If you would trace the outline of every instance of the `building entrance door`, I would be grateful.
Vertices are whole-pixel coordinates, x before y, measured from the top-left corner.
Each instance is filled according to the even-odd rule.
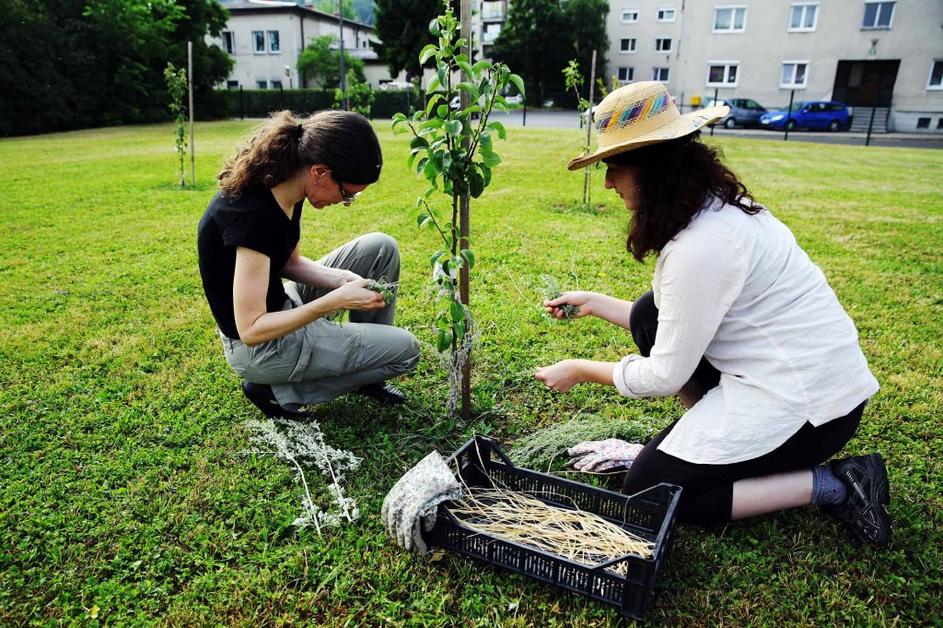
[[[832,99],[841,101],[850,106],[890,107],[900,60],[862,61],[840,60],[837,67]]]

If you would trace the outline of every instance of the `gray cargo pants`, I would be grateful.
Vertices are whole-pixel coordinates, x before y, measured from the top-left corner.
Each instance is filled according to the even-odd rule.
[[[251,347],[221,334],[227,362],[242,379],[253,383],[270,385],[278,402],[291,410],[301,405],[326,402],[368,384],[384,381],[415,368],[419,355],[419,342],[410,332],[393,326],[396,298],[395,293],[390,302],[381,310],[350,311],[348,323],[341,324],[319,319],[283,337]],[[382,233],[369,233],[336,249],[317,262],[327,266],[349,270],[369,279],[385,279],[390,282],[398,282],[400,269],[398,245],[394,239]],[[301,306],[326,294],[329,290],[289,281],[284,285],[288,298],[284,309]]]

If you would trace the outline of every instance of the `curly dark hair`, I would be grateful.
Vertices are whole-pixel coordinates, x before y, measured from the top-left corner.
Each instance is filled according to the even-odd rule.
[[[627,249],[640,263],[650,253],[658,253],[673,238],[690,223],[694,216],[714,198],[750,214],[757,214],[763,208],[754,202],[748,190],[735,173],[722,163],[722,156],[719,149],[703,144],[698,131],[681,138],[654,144],[615,155],[604,160],[606,164],[634,167],[636,173],[638,206],[633,208],[627,239]]]

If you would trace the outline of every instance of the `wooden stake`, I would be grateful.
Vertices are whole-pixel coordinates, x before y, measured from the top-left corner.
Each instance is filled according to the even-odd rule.
[[[188,72],[187,72],[189,96],[189,135],[191,175],[191,187],[195,187],[196,182],[195,173],[195,157],[194,134],[194,109],[193,86],[193,45],[192,41],[188,41]]]
[[[461,418],[466,422],[470,420],[471,406],[470,378],[471,372],[471,352],[469,348],[462,366],[461,401]],[[460,249],[468,248],[470,232],[470,197],[466,194],[460,197],[459,217]],[[472,54],[473,34],[471,28],[471,0],[461,0],[460,10],[461,28],[460,34],[467,40],[466,52],[470,63],[473,59]],[[469,269],[466,263],[460,270],[460,297],[463,304],[468,305],[470,301],[469,289],[470,285]],[[460,106],[462,110],[469,106],[469,97],[467,92],[462,90],[460,96]],[[466,137],[463,143],[465,150],[470,149],[469,141]],[[468,80],[467,76],[462,72],[463,80]],[[472,333],[472,329],[467,329],[466,334]]]

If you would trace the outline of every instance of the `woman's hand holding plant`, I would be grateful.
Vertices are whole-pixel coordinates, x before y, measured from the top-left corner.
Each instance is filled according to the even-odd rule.
[[[357,310],[367,310],[382,309],[386,304],[382,294],[367,288],[369,280],[360,278],[345,283],[328,294],[335,300],[336,309]]]
[[[593,314],[592,299],[595,293],[583,291],[568,291],[553,299],[545,300],[543,304],[548,314],[558,319],[570,318],[568,319],[578,318]]]

